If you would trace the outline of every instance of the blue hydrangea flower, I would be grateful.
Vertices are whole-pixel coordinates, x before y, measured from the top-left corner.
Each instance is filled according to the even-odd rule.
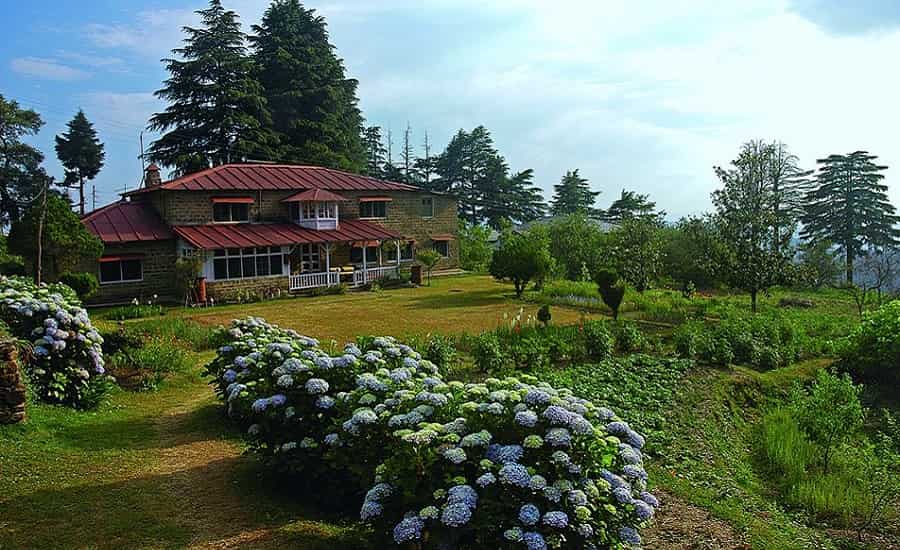
[[[539,475],[535,475],[530,478],[529,484],[529,488],[535,491],[540,491],[547,487],[547,480],[543,476]]]
[[[527,532],[523,534],[523,542],[526,544],[527,550],[546,550],[547,548],[546,542],[541,534],[536,532]]]
[[[573,506],[585,506],[588,502],[588,497],[583,491],[579,490],[573,490],[568,493],[567,498],[568,502]]]
[[[467,457],[464,449],[457,447],[453,447],[445,450],[443,456],[452,463],[458,465],[465,461]]]
[[[652,494],[648,492],[644,491],[640,493],[640,498],[645,502],[654,508],[658,508],[660,503],[656,497]]]
[[[363,521],[367,521],[379,516],[380,516],[383,511],[383,506],[378,502],[370,500],[365,500],[362,506],[360,514],[360,519]]]
[[[489,445],[492,438],[492,435],[487,430],[481,430],[481,431],[466,435],[462,439],[460,443],[461,447],[481,447]]]
[[[631,464],[628,464],[623,467],[623,472],[626,478],[631,479],[646,481],[648,479],[648,475],[646,471],[640,466]]]
[[[441,522],[448,527],[460,527],[468,523],[472,515],[472,509],[464,503],[459,503],[447,504],[443,509],[441,517]]]
[[[487,472],[476,479],[476,484],[480,487],[484,488],[496,482],[496,478],[491,472]]]
[[[544,410],[542,416],[549,421],[552,425],[564,426],[569,424],[572,413],[563,407],[556,405],[551,405]]]
[[[462,503],[469,507],[474,509],[476,507],[478,499],[478,494],[470,485],[458,485],[448,489],[448,504],[453,504]]]
[[[318,378],[310,378],[305,385],[306,392],[312,395],[318,395],[325,394],[329,390],[329,386],[328,382],[322,379]]]
[[[634,500],[635,513],[637,518],[642,521],[646,521],[653,517],[654,513],[654,508],[647,503],[642,500]]]
[[[504,483],[524,488],[528,487],[531,477],[525,466],[515,463],[507,463],[499,470],[499,479]]]
[[[316,407],[322,409],[329,409],[333,407],[335,403],[335,399],[329,396],[325,395],[320,395],[316,400]]]
[[[568,526],[568,517],[563,511],[551,511],[546,513],[545,513],[542,520],[543,524],[553,528],[562,529]]]
[[[547,486],[543,491],[544,496],[549,500],[555,503],[561,502],[562,495],[562,491],[556,487],[552,486]]]
[[[285,404],[287,400],[286,396],[282,394],[277,394],[269,397],[269,403],[273,406],[279,407]]]
[[[629,544],[636,545],[641,545],[641,538],[638,533],[634,528],[630,527],[621,527],[618,532],[619,537],[621,541]]]
[[[537,524],[540,519],[540,510],[533,504],[525,504],[519,509],[518,518],[520,522],[527,526],[531,526]]]
[[[492,444],[489,445],[485,454],[485,457],[493,462],[503,464],[517,462],[523,457],[524,453],[523,447],[519,445],[508,445]]]
[[[230,383],[235,381],[237,377],[237,373],[232,369],[227,369],[223,374],[222,378],[226,383]]]
[[[552,428],[547,431],[544,438],[547,443],[554,447],[569,447],[571,444],[571,436],[569,432],[566,428]]]
[[[612,494],[620,504],[632,504],[633,499],[629,490],[623,487],[619,487],[612,490]]]
[[[365,496],[365,500],[379,501],[389,497],[393,493],[393,489],[391,485],[387,483],[379,483],[370,488],[370,489]]]
[[[551,396],[545,391],[534,388],[528,390],[524,398],[525,402],[531,405],[543,405],[549,403],[551,400]]]
[[[324,439],[325,444],[332,446],[339,444],[340,440],[338,433],[330,433],[325,436]]]
[[[520,425],[526,427],[534,427],[538,420],[537,414],[530,410],[525,410],[516,413],[514,419],[515,422]]]
[[[259,398],[254,401],[251,406],[252,411],[256,413],[260,413],[264,412],[270,403],[269,398]]]
[[[394,539],[397,544],[420,539],[425,525],[423,520],[417,516],[411,516],[403,519],[396,525],[393,531],[393,535]]]

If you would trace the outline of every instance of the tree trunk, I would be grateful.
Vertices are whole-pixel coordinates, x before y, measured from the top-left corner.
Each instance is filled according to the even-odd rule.
[[[848,285],[852,285],[854,281],[853,280],[853,270],[854,258],[853,253],[848,246],[846,249],[846,281]]]
[[[85,211],[84,182],[84,177],[80,176],[79,181],[79,197],[80,215],[84,217]]]
[[[35,275],[36,284],[40,286],[42,279],[42,260],[43,248],[42,244],[43,238],[43,231],[46,214],[48,184],[45,183],[42,192],[41,211],[37,231],[37,251]]]
[[[751,310],[753,314],[757,314],[757,302],[758,290],[754,289],[752,290],[751,291]]]

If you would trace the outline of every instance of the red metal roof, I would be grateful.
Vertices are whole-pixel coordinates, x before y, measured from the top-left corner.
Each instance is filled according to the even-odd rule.
[[[346,190],[377,190],[416,191],[421,189],[411,185],[387,181],[333,169],[315,166],[272,164],[226,164],[183,176],[150,188],[144,188],[131,193],[147,192],[157,189],[197,191],[240,190],[296,190],[311,189]]]
[[[104,244],[111,244],[146,241],[155,241],[175,238],[172,233],[150,206],[139,202],[130,202],[120,201],[95,210],[82,218],[82,222],[90,232],[97,236]]]
[[[262,246],[279,246],[297,244],[401,239],[401,235],[372,222],[360,220],[341,220],[337,230],[313,230],[289,223],[257,224],[218,224],[173,226],[174,232],[194,246],[201,249],[214,249]]]
[[[348,201],[349,199],[335,193],[333,193],[323,189],[311,189],[302,191],[282,200],[281,202],[319,201]]]

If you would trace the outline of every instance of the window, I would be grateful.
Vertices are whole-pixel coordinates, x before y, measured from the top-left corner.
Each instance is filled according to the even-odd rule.
[[[112,283],[135,282],[143,280],[142,265],[142,260],[138,259],[124,259],[118,259],[105,261],[101,258],[100,267],[100,283]]]
[[[359,209],[360,207],[360,218],[387,218],[386,213],[388,201],[367,201],[363,202],[360,202]]]
[[[366,264],[377,263],[378,259],[378,246],[370,246],[365,248],[366,252]],[[350,258],[351,263],[363,263],[362,247],[351,247]]]
[[[413,260],[413,244],[412,240],[407,242],[401,242],[400,247],[400,257],[401,261],[409,261]],[[396,262],[396,244],[390,243],[383,248],[383,259],[387,262]]]
[[[319,246],[314,244],[303,244],[298,247],[299,249],[301,272],[316,272],[320,271],[320,261]]]
[[[421,198],[420,213],[421,217],[426,218],[430,218],[434,216],[434,205],[432,197]]]
[[[213,203],[213,218],[215,222],[245,222],[249,221],[249,204],[245,203]]]
[[[449,257],[449,241],[443,240],[438,241],[433,241],[433,249],[439,253],[443,258]]]
[[[303,201],[301,202],[292,202],[290,205],[290,213],[291,219],[297,221],[302,220],[325,219],[337,219],[337,203],[333,202],[309,201]]]
[[[242,249],[236,248],[215,250],[213,256],[213,280],[249,278],[283,274],[283,254],[280,247],[250,247]]]

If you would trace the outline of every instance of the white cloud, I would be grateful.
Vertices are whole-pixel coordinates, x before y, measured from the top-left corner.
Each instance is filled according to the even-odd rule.
[[[57,51],[57,57],[67,60],[79,65],[83,66],[99,68],[115,68],[123,65],[124,61],[119,57],[95,55],[63,50]]]
[[[82,79],[89,77],[90,73],[69,66],[61,63],[58,60],[50,58],[29,57],[13,58],[9,66],[13,71],[27,77],[49,80],[70,81]]]
[[[139,92],[121,93],[103,91],[82,94],[80,98],[86,110],[102,114],[102,118],[98,119],[98,126],[103,126],[106,121],[112,130],[120,132],[127,129],[133,129],[136,140],[138,134],[144,127],[152,114],[164,108],[164,104],[150,92]]]

